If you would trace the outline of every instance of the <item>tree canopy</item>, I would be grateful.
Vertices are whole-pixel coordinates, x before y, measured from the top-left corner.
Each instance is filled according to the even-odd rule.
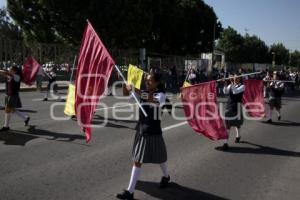
[[[151,51],[169,54],[196,54],[202,52],[209,52],[213,49],[214,33],[216,39],[219,38],[222,27],[213,9],[201,0],[130,0],[126,1],[122,0],[90,0],[86,1],[78,0],[73,0],[71,3],[67,0],[8,0],[7,4],[10,15],[23,31],[26,41],[49,43],[62,42],[72,45],[77,45],[80,43],[85,24],[87,18],[91,21],[104,43],[111,48],[118,48],[123,49],[144,47]]]
[[[13,24],[11,20],[7,14],[6,10],[0,8],[0,34],[1,36],[5,36],[6,39],[19,40],[21,40],[22,39],[21,34],[21,32],[19,28],[14,24]]]
[[[226,56],[226,60],[231,62],[238,63],[271,63],[273,60],[273,55],[275,55],[275,65],[288,65],[299,66],[298,62],[300,61],[299,52],[300,51],[296,51],[290,54],[288,49],[281,43],[273,44],[269,47],[267,46],[265,42],[261,40],[258,36],[246,34],[243,36],[231,27],[227,27],[223,32],[219,40],[217,45],[217,49],[223,51]]]

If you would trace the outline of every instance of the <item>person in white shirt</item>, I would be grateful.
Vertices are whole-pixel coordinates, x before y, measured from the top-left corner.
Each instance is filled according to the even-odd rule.
[[[230,83],[228,86],[225,82],[225,85],[223,91],[225,95],[229,95],[228,98],[225,115],[225,122],[227,131],[230,136],[230,131],[231,127],[235,127],[236,133],[236,137],[235,142],[239,144],[241,137],[241,130],[240,130],[243,123],[242,101],[244,90],[245,92],[245,87],[242,82],[242,78],[240,77],[235,77],[238,75],[234,75],[231,80],[230,78]],[[230,147],[228,146],[229,140],[229,136],[227,140],[224,144],[223,147],[224,150],[226,150]]]

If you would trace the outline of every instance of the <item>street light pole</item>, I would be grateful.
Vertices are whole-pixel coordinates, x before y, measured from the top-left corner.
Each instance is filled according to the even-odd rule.
[[[273,57],[272,66],[274,69],[275,67],[275,61],[276,53],[274,52],[272,52]]]

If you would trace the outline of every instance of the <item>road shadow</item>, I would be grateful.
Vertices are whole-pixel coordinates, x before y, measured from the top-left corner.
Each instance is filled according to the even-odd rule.
[[[2,132],[1,135],[0,140],[4,141],[4,144],[9,145],[15,145],[24,146],[30,141],[38,138],[42,138],[48,140],[52,140],[66,142],[71,142],[77,140],[85,140],[85,136],[81,135],[68,134],[62,133],[58,133],[46,130],[38,129],[34,126],[29,126],[28,131],[26,131],[10,130],[6,132]]]
[[[34,110],[22,109],[18,109],[18,111],[28,113],[36,113],[38,112]]]
[[[98,125],[100,129],[102,125],[102,127],[118,128],[124,128],[128,129],[135,130],[134,128],[127,126],[118,124],[112,123],[108,121],[104,122],[106,121],[98,120],[93,120],[92,123],[94,125]]]
[[[147,194],[158,199],[165,200],[227,200],[227,199],[211,194],[204,192],[185,187],[173,182],[170,183],[168,188],[164,189],[159,189],[158,187],[158,183],[142,181],[138,181],[136,188],[138,190],[142,191]]]
[[[283,120],[279,121],[274,121],[271,123],[265,122],[267,121],[262,121],[262,123],[271,125],[276,126],[300,126],[300,123],[299,122],[295,122],[287,120]]]
[[[228,150],[227,150],[224,152],[243,154],[253,154],[270,155],[281,156],[296,157],[300,157],[300,152],[297,152],[280,149],[256,144],[250,142],[244,141],[239,142],[242,144],[246,144],[254,146],[256,148],[246,147],[242,147],[230,146]],[[222,147],[216,147],[215,149],[219,151],[224,151]]]
[[[103,116],[99,115],[94,115],[94,117],[92,118],[96,119],[103,120],[101,121],[105,120],[117,122],[132,123],[136,123],[139,121],[135,120],[122,120],[110,118],[109,117],[105,118]]]
[[[4,141],[4,144],[7,145],[24,146],[30,141],[36,139],[40,137],[24,134],[18,133],[12,130],[9,131],[0,133],[0,141]]]

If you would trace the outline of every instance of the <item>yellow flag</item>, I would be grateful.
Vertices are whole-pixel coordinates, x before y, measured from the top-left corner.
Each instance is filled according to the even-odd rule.
[[[69,84],[68,91],[67,99],[65,107],[64,112],[67,116],[74,116],[76,114],[75,111],[75,85]]]
[[[185,81],[183,85],[183,87],[187,87],[192,86],[191,84],[186,81]]]
[[[134,86],[135,88],[140,89],[144,71],[135,66],[130,64],[128,69],[128,73],[127,78],[128,84],[130,84]]]

